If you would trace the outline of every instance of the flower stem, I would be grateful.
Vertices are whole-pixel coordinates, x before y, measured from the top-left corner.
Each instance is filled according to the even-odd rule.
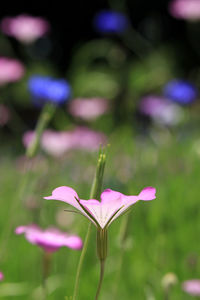
[[[55,111],[55,107],[53,104],[49,103],[47,103],[43,108],[38,120],[35,131],[35,135],[33,140],[30,145],[27,149],[26,154],[29,158],[31,158],[35,156],[38,150],[41,136],[44,130],[51,119]]]
[[[98,300],[99,298],[100,293],[102,285],[104,274],[104,272],[105,260],[100,260],[100,276],[97,290],[95,298],[95,300]]]
[[[48,295],[47,280],[48,277],[50,272],[51,260],[52,256],[50,252],[46,252],[45,250],[43,257],[42,265],[43,277],[42,283],[43,285],[43,299],[46,300]]]
[[[96,170],[95,176],[93,180],[93,183],[91,188],[90,197],[92,199],[100,199],[100,196],[102,188],[104,171],[106,159],[106,155],[100,148],[99,155]],[[73,296],[73,300],[76,300],[78,292],[80,277],[83,263],[86,253],[91,232],[91,228],[92,224],[91,221],[88,226],[87,232],[85,237],[84,244],[80,257],[77,269],[75,281]]]
[[[31,166],[29,163],[29,166],[26,166],[26,172],[23,176],[19,187],[18,193],[11,206],[8,213],[7,222],[6,226],[4,228],[2,235],[2,239],[3,243],[1,247],[0,254],[0,260],[2,261],[3,258],[6,252],[7,245],[12,231],[13,229],[13,224],[14,226],[16,212],[18,209],[19,204],[23,198],[25,196],[27,187],[30,180],[30,170]]]
[[[119,245],[121,254],[119,260],[118,267],[118,271],[116,276],[116,280],[113,295],[113,299],[116,299],[117,297],[119,283],[122,266],[123,266],[123,262],[124,254],[126,246],[126,241],[127,237],[128,225],[130,221],[130,214],[128,214],[123,220],[121,224],[119,238]]]

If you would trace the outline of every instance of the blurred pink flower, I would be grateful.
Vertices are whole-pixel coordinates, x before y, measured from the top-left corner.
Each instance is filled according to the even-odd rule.
[[[71,149],[82,149],[90,151],[93,151],[99,148],[100,144],[106,144],[106,139],[105,135],[99,132],[94,131],[85,127],[78,127],[70,131],[59,131],[61,132],[50,130],[46,130],[43,134],[41,140],[41,146],[43,150],[53,156],[57,157],[61,156]],[[27,131],[23,136],[23,143],[25,147],[28,147],[33,138],[35,133],[32,131]]]
[[[25,70],[23,64],[19,61],[15,59],[4,57],[0,57],[0,85],[3,85],[10,82],[14,82],[20,79],[24,74]]]
[[[85,200],[79,199],[78,195],[75,190],[69,187],[65,186],[61,186],[52,191],[52,195],[48,197],[44,197],[44,199],[49,200],[57,200],[65,202],[73,206],[78,210],[98,227],[100,226],[102,229],[108,226],[119,216],[124,212],[131,206],[141,199],[146,201],[156,199],[155,192],[156,194],[156,189],[152,187],[147,187],[142,190],[137,196],[127,196],[119,192],[108,189],[104,190],[101,195],[101,201],[95,200],[96,199]]]
[[[74,146],[73,139],[71,133],[72,132],[68,132],[62,131],[58,132],[53,130],[45,130],[41,138],[41,145],[42,149],[51,155],[57,157],[61,156],[70,149]],[[35,135],[34,131],[27,131],[23,136],[23,143],[26,148],[29,146]]]
[[[105,135],[103,133],[92,130],[86,127],[78,127],[71,132],[74,142],[74,148],[77,149],[81,149],[90,151],[94,151],[98,149],[100,145],[104,145],[106,143],[107,139]]]
[[[169,8],[169,10],[172,16],[179,19],[194,20],[199,20],[200,18],[200,1],[198,0],[174,0],[170,3]]]
[[[183,290],[189,294],[195,296],[200,296],[200,280],[198,279],[191,279],[193,280],[188,280],[183,282],[182,287]]]
[[[1,282],[4,278],[4,275],[0,270],[0,280]]]
[[[50,26],[48,22],[44,19],[40,17],[35,17],[27,15],[18,15],[20,16],[12,17],[6,17],[2,20],[1,24],[1,28],[3,32],[4,33],[11,36],[15,37],[18,40],[24,43],[31,43],[43,36],[49,31]]]
[[[71,132],[60,131],[60,132],[55,131],[51,130],[46,130],[43,134],[41,141],[41,147],[42,147],[44,151],[53,156],[58,157],[63,155],[69,150],[73,148],[74,144],[73,138]]]
[[[103,114],[108,111],[109,107],[108,105],[108,101],[106,99],[98,98],[84,99],[86,98],[80,99],[82,98],[78,98],[73,100],[69,103],[69,111],[73,116],[81,118],[81,119],[90,121],[95,119]]]
[[[7,124],[11,117],[10,112],[10,111],[6,105],[2,104],[0,104],[0,126],[5,126],[3,125]]]
[[[49,228],[45,230],[43,230],[36,225],[32,224],[33,225],[21,226],[17,227],[15,231],[16,234],[25,234],[25,238],[32,244],[33,244],[37,245],[41,247],[47,252],[54,252],[58,250],[63,246],[68,247],[75,250],[79,250],[82,248],[83,244],[81,238],[75,235],[70,235],[55,228]]]

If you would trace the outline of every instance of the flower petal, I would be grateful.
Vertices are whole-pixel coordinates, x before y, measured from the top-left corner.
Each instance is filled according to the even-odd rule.
[[[140,200],[144,200],[146,201],[155,199],[156,197],[155,192],[156,194],[156,189],[152,187],[147,187],[143,189],[138,196]]]
[[[110,223],[112,222],[124,212],[131,206],[137,202],[137,201],[142,200],[146,201],[155,199],[156,198],[155,193],[156,193],[156,189],[152,187],[146,187],[140,192],[138,196],[132,195],[134,196],[128,196],[120,193],[118,194],[121,194],[122,203],[121,206],[123,206],[116,214],[113,218]],[[116,193],[118,193],[119,192],[114,192]],[[115,194],[113,192],[113,195]]]
[[[47,197],[44,197],[44,199],[49,200],[57,200],[65,202],[73,206],[82,212],[83,212],[82,208],[79,205],[76,199],[79,199],[78,195],[75,190],[69,187],[65,186],[61,186],[53,190],[52,195]]]
[[[80,238],[77,236],[71,236],[67,237],[67,238],[64,244],[64,245],[70,248],[75,250],[79,250],[82,249],[83,245],[83,243],[81,239],[82,238]]]
[[[121,199],[124,195],[122,193],[109,189],[104,190],[101,194],[101,203],[106,203]]]

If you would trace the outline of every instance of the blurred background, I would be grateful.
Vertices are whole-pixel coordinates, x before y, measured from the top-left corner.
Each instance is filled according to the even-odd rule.
[[[50,195],[54,188],[64,185],[74,188],[82,199],[89,199],[90,189],[94,176],[99,146],[109,144],[104,183],[104,188],[110,188],[128,195],[137,195],[144,186],[152,186],[157,188],[157,200],[147,203],[140,203],[128,214],[115,221],[109,229],[109,253],[101,299],[144,299],[148,300],[191,299],[200,295],[200,281],[189,288],[183,284],[187,280],[200,278],[199,211],[200,145],[200,103],[199,99],[200,79],[200,0],[147,1],[107,0],[88,2],[79,1],[68,3],[35,3],[19,4],[15,9],[1,8],[0,15],[0,160],[1,165],[0,178],[0,244],[0,269],[5,277],[0,283],[0,299],[42,299],[42,249],[27,242],[23,236],[16,236],[15,231],[16,226],[35,223],[44,228],[55,226],[64,231],[78,235],[84,240],[88,221],[79,215],[63,211],[67,206],[61,203],[44,201],[42,197]],[[73,294],[74,279],[80,253],[64,247],[54,254],[48,281],[48,299],[62,299]],[[98,262],[96,258],[95,228],[93,228],[82,272],[79,294],[79,299],[94,299],[98,278]],[[48,103],[53,104],[54,110],[41,135],[39,149],[34,157],[28,157],[27,152],[34,138],[34,131]]]

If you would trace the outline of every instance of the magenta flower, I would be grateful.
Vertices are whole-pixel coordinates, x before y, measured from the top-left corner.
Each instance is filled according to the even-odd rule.
[[[15,59],[4,57],[0,57],[0,85],[3,85],[10,82],[14,82],[20,79],[24,74],[25,70],[23,64],[19,61]]]
[[[64,155],[68,151],[74,149],[81,149],[91,151],[97,150],[100,144],[106,144],[106,138],[104,134],[89,129],[85,127],[78,127],[70,131],[60,131],[60,132],[52,130],[45,130],[41,138],[41,146],[44,151],[53,156],[58,157]],[[23,143],[26,148],[29,146],[34,137],[34,131],[27,131],[23,136]]]
[[[0,280],[1,282],[4,278],[4,275],[0,270]]]
[[[50,26],[48,22],[44,19],[40,17],[35,17],[27,15],[18,15],[20,16],[12,17],[7,17],[2,20],[1,25],[2,32],[10,36],[14,37],[18,40],[24,43],[31,43],[43,36],[49,31]]]
[[[58,250],[62,247],[64,246],[75,250],[79,250],[81,249],[83,244],[81,238],[75,235],[70,235],[64,232],[62,232],[55,228],[49,228],[45,230],[43,230],[36,225],[32,224],[33,225],[21,226],[17,227],[15,231],[16,234],[25,234],[25,238],[32,244],[33,244],[37,245],[41,247],[47,252],[54,252]]]
[[[183,290],[187,293],[193,296],[200,296],[200,280],[198,279],[191,279],[193,280],[188,280],[183,282],[182,287]]]
[[[78,210],[98,227],[103,229],[110,225],[115,219],[123,213],[131,206],[141,199],[146,201],[156,199],[155,192],[156,194],[156,189],[152,187],[147,187],[142,190],[137,196],[127,196],[119,192],[110,189],[106,189],[101,195],[101,202],[95,199],[85,200],[80,199],[77,194],[72,188],[65,186],[61,186],[52,191],[52,195],[48,197],[44,197],[44,199],[49,200],[57,200],[65,202],[73,206]]]
[[[78,98],[73,100],[69,103],[69,111],[73,116],[89,121],[93,120],[107,112],[109,108],[108,106],[108,102],[106,99],[98,98],[93,98],[89,99],[85,98],[81,99],[82,98]]]
[[[195,21],[200,19],[200,1],[198,0],[173,0],[170,4],[169,6],[169,10],[172,16],[176,17],[174,18],[189,20],[193,20]]]

